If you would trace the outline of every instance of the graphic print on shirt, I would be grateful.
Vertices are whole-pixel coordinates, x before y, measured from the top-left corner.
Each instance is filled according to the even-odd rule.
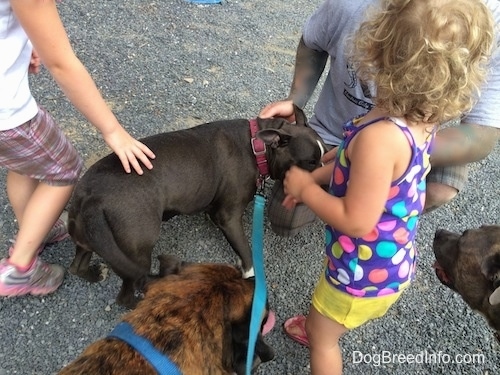
[[[362,98],[358,98],[351,94],[349,89],[353,89],[359,85],[362,89],[363,94],[365,98],[371,99],[372,96],[368,85],[360,81],[357,76],[354,68],[352,63],[348,62],[346,66],[347,74],[348,79],[349,77],[349,82],[344,82],[345,88],[343,93],[346,98],[351,102],[362,108],[367,111],[371,110],[375,106],[369,102]],[[354,89],[350,91],[355,91]]]

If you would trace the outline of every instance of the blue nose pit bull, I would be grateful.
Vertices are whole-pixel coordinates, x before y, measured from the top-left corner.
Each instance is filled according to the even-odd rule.
[[[102,257],[123,281],[117,300],[118,304],[131,308],[137,304],[136,291],[140,291],[150,276],[152,250],[160,235],[161,223],[179,214],[193,214],[205,211],[221,230],[241,261],[244,278],[253,276],[253,268],[251,250],[242,225],[242,215],[255,194],[258,181],[262,174],[258,168],[248,120],[238,119],[207,123],[188,129],[154,135],[140,140],[156,154],[153,170],[146,170],[143,176],[125,173],[116,154],[108,155],[91,166],[76,186],[69,212],[69,232],[76,246],[76,254],[69,271],[93,283],[100,279],[100,271],[95,267],[88,267],[93,252]],[[305,115],[296,107],[296,125],[281,119],[256,119],[256,137],[264,142],[269,178],[282,179],[287,171],[293,164],[310,171],[318,167],[325,148],[319,136],[307,126]]]

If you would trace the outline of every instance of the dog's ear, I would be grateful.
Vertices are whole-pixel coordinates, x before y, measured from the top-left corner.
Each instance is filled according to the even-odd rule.
[[[490,295],[489,300],[491,305],[500,304],[500,248],[496,253],[485,258],[481,264],[481,270],[484,275],[488,280],[492,281],[495,288],[495,291]]]
[[[307,118],[303,110],[294,104],[293,106],[294,108],[295,119],[296,125],[303,126],[308,126],[308,123]]]
[[[481,271],[486,278],[494,283],[500,284],[500,246],[497,252],[484,258],[484,259],[481,263]]]
[[[290,133],[283,129],[265,129],[257,132],[256,135],[257,138],[262,140],[266,145],[272,148],[276,148],[281,147],[287,145],[291,137]]]
[[[178,274],[181,269],[184,263],[178,257],[171,255],[160,254],[158,258],[160,264],[159,271],[159,276],[163,277],[172,274]]]

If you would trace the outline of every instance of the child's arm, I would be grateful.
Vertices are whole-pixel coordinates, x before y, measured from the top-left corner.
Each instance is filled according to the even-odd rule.
[[[349,147],[349,158],[351,162],[350,178],[345,197],[341,198],[335,197],[324,191],[309,173],[294,167],[287,174],[284,182],[285,192],[298,202],[303,202],[310,208],[325,222],[350,236],[361,237],[370,232],[375,226],[380,218],[389,195],[390,186],[395,174],[399,173],[399,164],[408,166],[411,151],[405,136],[395,125],[389,122],[382,122],[370,126],[361,131],[352,141]]]
[[[11,0],[12,9],[31,41],[40,58],[62,90],[72,103],[102,134],[103,138],[120,159],[126,172],[130,172],[132,166],[139,175],[143,173],[139,160],[149,169],[153,168],[149,158],[154,158],[153,152],[143,144],[132,137],[120,124],[105,102],[88,72],[74,53],[58,13],[55,0]]]

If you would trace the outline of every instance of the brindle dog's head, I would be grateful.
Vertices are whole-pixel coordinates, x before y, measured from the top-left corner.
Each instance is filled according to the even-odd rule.
[[[204,366],[208,366],[206,361],[221,362],[226,372],[241,375],[245,373],[253,295],[255,284],[254,279],[243,279],[240,270],[227,264],[188,263],[179,261],[176,257],[165,255],[160,255],[160,275],[165,278],[149,286],[144,303],[154,303],[153,298],[167,294],[171,301],[169,305],[170,315],[180,320],[180,324],[184,327],[184,335],[188,351],[191,337],[194,342],[203,337],[203,343],[192,343],[206,353],[200,357],[205,359]],[[252,368],[254,369],[259,365],[274,358],[274,350],[264,342],[262,335],[258,334]],[[269,312],[267,307],[261,323],[261,328],[265,325]],[[186,357],[179,352],[187,349],[183,347],[176,350],[180,358]],[[182,371],[187,374],[193,373],[188,368]],[[185,366],[181,362],[181,369]],[[172,353],[172,358],[177,357]],[[216,351],[211,349],[218,347]]]
[[[147,283],[144,299],[139,302],[136,308],[125,315],[123,320],[129,323],[137,334],[147,339],[158,350],[175,363],[183,374],[196,375],[218,374],[222,375],[245,374],[246,358],[249,334],[249,327],[254,287],[254,281],[242,278],[241,271],[228,264],[185,263],[172,256],[160,256],[160,278]],[[126,343],[112,338],[105,338],[90,345],[80,357],[60,371],[59,375],[93,374],[104,373],[115,374],[138,373],[146,375],[153,375],[157,373],[146,360]],[[265,343],[260,332],[255,349],[253,368],[274,358],[274,350]],[[261,325],[265,324],[268,314],[267,308]]]
[[[481,313],[487,320],[490,326],[496,330],[496,336],[500,343],[500,226],[495,225],[466,230],[462,235],[443,230],[436,231],[433,246],[436,259],[435,268],[436,275],[442,283],[460,294],[465,302],[473,309]]]

